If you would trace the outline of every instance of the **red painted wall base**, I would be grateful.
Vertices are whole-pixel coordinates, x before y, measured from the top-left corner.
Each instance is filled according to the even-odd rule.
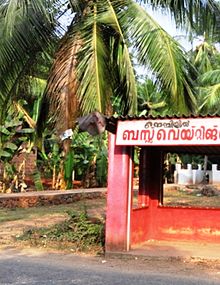
[[[196,241],[200,242],[203,241],[215,243],[220,243],[220,209],[194,208],[159,207],[149,208],[137,209],[132,211],[132,224],[131,229],[132,233],[131,244],[135,244],[152,239],[161,240]]]

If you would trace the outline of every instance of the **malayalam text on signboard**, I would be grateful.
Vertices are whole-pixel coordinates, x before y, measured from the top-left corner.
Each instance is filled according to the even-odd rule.
[[[116,140],[116,145],[216,145],[220,144],[220,118],[192,118],[188,119],[180,119],[142,120],[138,120],[118,121]]]

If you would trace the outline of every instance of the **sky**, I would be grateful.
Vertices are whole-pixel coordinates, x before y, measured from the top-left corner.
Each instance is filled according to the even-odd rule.
[[[175,21],[174,21],[169,13],[161,12],[161,10],[154,10],[149,6],[147,6],[147,12],[159,23],[161,27],[165,30],[175,39],[179,42],[183,49],[187,52],[191,50],[196,48],[196,46],[197,46],[203,42],[203,38],[201,37],[195,38],[194,37],[193,42],[190,42],[187,35],[186,36],[186,31],[179,29],[176,28],[176,26]],[[140,76],[139,80],[145,80],[144,77],[147,73],[149,77],[151,75],[150,74],[146,67],[139,66],[135,68],[138,76]]]
[[[199,44],[202,40],[202,38],[195,38],[192,44],[188,39],[185,31],[178,29],[177,29],[174,21],[168,13],[165,14],[158,10],[156,11],[151,9],[151,7],[147,7],[147,11],[161,26],[164,30],[165,30],[180,43],[185,50],[188,51],[195,48],[195,46]]]
[[[152,10],[152,9],[149,4],[146,7],[147,11],[163,28],[173,37],[181,44],[186,51],[188,51],[195,47],[198,43],[202,41],[202,39],[196,39],[195,38],[194,43],[190,43],[188,39],[187,40],[186,32],[180,30],[176,28],[174,20],[172,20],[171,15],[169,15],[167,11],[166,15],[164,11],[163,13],[159,10]],[[68,26],[71,22],[72,18],[72,15],[65,14],[60,20],[64,26]]]
[[[149,5],[147,8],[148,13],[166,30],[169,34],[179,42],[186,51],[195,50],[196,47],[201,44],[204,40],[203,36],[198,36],[193,39],[193,42],[190,42],[187,36],[185,31],[176,28],[175,22],[174,21],[168,13],[166,14],[158,10],[157,11],[153,11]],[[214,44],[218,51],[220,51],[220,43],[216,43]]]
[[[146,6],[147,11],[161,26],[164,29],[174,38],[179,42],[185,51],[188,51],[192,49],[195,49],[196,46],[201,43],[203,39],[201,38],[194,38],[193,43],[189,41],[185,31],[176,28],[175,22],[176,21],[172,20],[171,15],[167,12],[163,12],[162,14],[161,10],[152,10],[152,9],[149,4],[148,6]],[[68,26],[70,23],[72,19],[72,15],[65,14],[61,21],[64,26]],[[138,75],[142,77],[148,73],[146,69],[146,67],[136,66],[136,71]]]

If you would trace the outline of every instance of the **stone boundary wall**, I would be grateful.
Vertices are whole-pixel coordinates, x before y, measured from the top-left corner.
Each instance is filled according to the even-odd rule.
[[[106,193],[106,189],[101,188],[97,188],[93,190],[89,189],[79,190],[51,191],[45,191],[21,193],[3,194],[0,195],[0,208],[25,208],[41,206],[49,206],[54,205],[67,204],[84,199],[93,199],[103,197],[105,197]]]

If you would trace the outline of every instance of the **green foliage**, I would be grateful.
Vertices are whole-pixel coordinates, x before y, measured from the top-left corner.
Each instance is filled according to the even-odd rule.
[[[182,164],[186,165],[188,164],[192,164],[193,166],[197,166],[199,164],[203,164],[204,160],[204,157],[201,155],[184,154],[183,154],[179,154],[179,159],[180,159]]]
[[[220,114],[220,70],[219,68],[220,64],[220,54],[216,47],[214,43],[210,42],[207,37],[196,49],[192,54],[192,59],[191,59],[193,63],[197,68],[199,72],[196,82],[197,86],[197,103],[199,108],[198,111],[201,114],[205,115],[209,114],[213,115],[216,114]]]
[[[68,153],[65,159],[64,164],[64,178],[67,184],[66,188],[69,189],[73,188],[72,187],[72,173],[74,169],[74,154],[72,148]]]
[[[219,5],[218,1],[211,0],[171,1],[118,1],[114,0],[82,1],[65,1],[59,0],[49,1],[35,0],[34,3],[27,1],[1,0],[0,9],[0,107],[10,106],[12,99],[19,96],[23,98],[33,94],[42,94],[51,60],[48,55],[62,36],[62,41],[49,81],[47,90],[52,92],[45,92],[46,100],[44,107],[49,103],[51,111],[43,108],[41,122],[45,121],[47,116],[53,116],[64,129],[74,121],[72,113],[83,112],[87,113],[96,109],[107,113],[112,113],[111,102],[117,97],[121,113],[136,113],[137,93],[133,60],[133,53],[139,64],[144,64],[146,68],[150,68],[159,86],[165,88],[177,107],[176,111],[180,113],[192,110],[195,104],[191,75],[191,68],[183,51],[176,41],[167,34],[148,13],[143,4],[149,4],[156,8],[169,10],[174,17],[177,25],[200,29],[201,28],[210,30],[214,23],[218,19]],[[66,33],[63,38],[63,30],[60,34],[62,24],[59,17],[70,9],[73,17],[70,26],[64,29]],[[77,93],[80,104],[76,106],[70,106]],[[27,87],[26,83],[30,80],[36,79],[36,84]],[[28,106],[32,106],[32,96],[29,97]],[[36,70],[37,62],[41,66]]]
[[[50,44],[55,35],[54,26],[55,21],[53,17],[56,13],[53,1],[43,1],[39,0],[35,1],[33,5],[30,1],[5,1],[1,1],[0,10],[0,59],[0,105],[10,103],[9,98],[15,97],[17,89],[20,85],[20,81],[24,78],[35,63],[38,53],[44,51]]]
[[[29,240],[32,244],[37,245],[49,245],[54,242],[59,242],[60,246],[63,242],[64,246],[67,242],[75,251],[87,251],[97,247],[100,251],[104,244],[104,226],[102,221],[96,219],[96,221],[92,221],[84,211],[79,213],[71,211],[68,211],[69,219],[61,223],[56,225],[49,228],[32,229],[25,232],[19,239],[24,240]]]
[[[26,129],[22,128],[22,119],[21,115],[17,114],[16,114],[11,110],[8,114],[4,121],[4,125],[0,125],[0,158],[3,162],[10,161],[18,150],[20,145],[28,139],[27,137],[20,135],[27,130],[27,129]],[[32,129],[28,129],[30,131]]]
[[[205,0],[186,0],[188,1],[178,0],[173,1],[169,0],[145,0],[146,3],[151,3],[154,9],[162,8],[170,12],[173,18],[175,19],[176,25],[182,29],[186,29],[186,30],[195,32],[198,34],[203,34],[204,32],[208,32],[212,31],[217,28],[215,25],[215,21],[218,20],[219,10],[219,1]]]
[[[39,171],[40,170],[35,170],[35,173],[33,174],[33,178],[36,189],[37,190],[41,191],[44,190],[43,185],[41,179],[41,175]]]
[[[77,179],[82,181],[83,177],[88,170],[92,163],[92,162],[96,161],[96,179],[100,186],[105,185],[107,176],[107,145],[106,147],[107,142],[105,136],[101,137],[92,137],[86,133],[79,133],[74,136],[73,140],[72,147],[74,151],[74,167],[76,180]]]
[[[160,91],[157,86],[157,84],[147,77],[143,77],[145,78],[139,78],[142,80],[139,80],[137,84],[138,100],[138,110],[140,114],[140,116],[143,115],[150,115],[154,116],[161,115],[161,116],[166,115],[172,113],[172,104],[169,103],[170,99],[166,92],[164,91]]]
[[[193,81],[196,75],[196,70],[188,60],[188,56],[178,42],[167,33],[148,12],[144,4],[149,3],[155,8],[169,10],[176,20],[177,25],[191,28],[195,30],[200,27],[212,27],[220,9],[219,3],[213,0],[207,1],[202,0],[182,1],[134,1],[98,0],[91,1],[71,1],[69,6],[75,11],[73,20],[61,42],[49,78],[44,98],[40,122],[47,120],[48,125],[55,128],[59,136],[67,129],[75,126],[75,118],[80,114],[85,114],[97,110],[109,115],[116,111],[121,114],[137,114],[137,87],[134,68],[135,64],[141,65],[152,74],[159,91],[164,90],[169,98],[175,113],[179,115],[188,114],[197,110],[194,85]],[[49,109],[45,115],[45,108]]]
[[[100,186],[105,186],[107,181],[107,166],[108,162],[107,157],[108,156],[107,152],[107,148],[103,142],[98,153],[96,163],[96,177],[97,181]]]
[[[60,172],[63,163],[64,174],[64,178],[67,183],[67,189],[72,189],[72,173],[74,169],[75,175],[75,180],[80,180],[82,181],[90,170],[90,167],[94,162],[96,166],[95,177],[97,182],[97,186],[105,186],[107,179],[107,141],[105,135],[100,137],[93,137],[86,133],[79,133],[75,130],[72,142],[71,149],[64,160],[63,152],[54,135],[48,136],[45,140],[44,151],[38,151],[38,160],[37,164],[40,171],[44,177],[51,178],[55,167],[56,175]]]
[[[16,172],[15,166],[9,162],[5,161],[4,164],[4,170],[6,174],[6,177],[4,182],[8,182],[12,180],[13,179]]]
[[[55,166],[55,170],[57,174],[58,173],[60,168],[60,164],[62,160],[63,157],[62,152],[54,136],[52,135],[53,136],[49,136],[44,139],[44,147],[40,150],[39,148],[38,153],[38,162],[37,160],[38,167],[40,171],[46,179],[52,177],[52,174]]]
[[[85,133],[80,133],[82,134],[79,134],[74,137],[72,146],[74,150],[74,167],[76,178],[77,179],[81,180],[83,176],[83,175],[89,167],[90,164],[93,158],[94,150],[94,146],[93,146],[91,137],[89,137],[89,135]]]

